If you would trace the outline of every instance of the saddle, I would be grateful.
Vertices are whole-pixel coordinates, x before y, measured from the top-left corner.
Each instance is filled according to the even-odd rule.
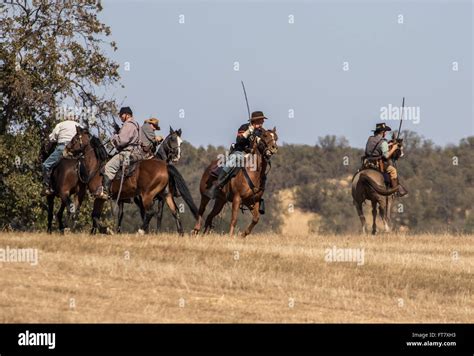
[[[124,174],[124,179],[130,177],[134,174],[136,168],[140,161],[131,161],[129,165],[127,166],[126,166]],[[123,166],[122,164],[116,175],[114,178],[114,180],[120,180],[122,176]]]

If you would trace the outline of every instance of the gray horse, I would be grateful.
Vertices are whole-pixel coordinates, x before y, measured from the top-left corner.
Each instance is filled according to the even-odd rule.
[[[398,188],[386,188],[383,175],[382,173],[374,169],[365,169],[356,173],[352,180],[352,193],[353,201],[362,225],[363,233],[367,233],[366,221],[362,207],[363,203],[367,200],[371,201],[372,205],[372,214],[373,218],[372,233],[375,235],[377,231],[376,223],[377,211],[377,204],[378,206],[380,216],[384,224],[385,232],[389,232],[390,214],[391,205],[394,195]]]

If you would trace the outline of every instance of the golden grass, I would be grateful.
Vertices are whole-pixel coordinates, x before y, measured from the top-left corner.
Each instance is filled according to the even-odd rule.
[[[246,239],[215,235],[181,238],[173,234],[138,236],[133,235],[111,236],[25,234],[8,233],[0,235],[0,248],[39,248],[39,263],[36,267],[23,263],[0,263],[0,323],[25,322],[159,322],[197,323],[214,322],[311,322],[319,323],[402,322],[415,323],[442,322],[474,322],[473,284],[474,250],[473,236],[420,235],[416,236],[324,236],[301,234],[271,235],[251,235]],[[324,260],[325,249],[333,246],[365,249],[365,264],[360,266],[348,262],[329,263]]]

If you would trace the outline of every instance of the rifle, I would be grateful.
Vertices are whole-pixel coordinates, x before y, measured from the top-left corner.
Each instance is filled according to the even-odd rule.
[[[403,120],[404,109],[405,101],[405,97],[403,97],[402,104],[402,109],[401,113],[399,126],[396,138],[394,134],[390,142],[395,143],[397,143],[399,147],[398,148],[393,154],[392,156],[392,160],[395,161],[399,159],[399,158],[403,156],[402,147],[403,149],[403,138],[400,138],[400,134]]]
[[[246,91],[245,86],[243,81],[241,81],[241,82],[243,89],[244,94],[247,106],[249,121],[251,117],[250,111],[249,104]]]

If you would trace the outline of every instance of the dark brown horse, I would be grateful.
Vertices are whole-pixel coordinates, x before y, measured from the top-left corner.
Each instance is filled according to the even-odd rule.
[[[147,232],[150,220],[154,213],[154,209],[155,197],[159,195],[165,200],[175,219],[178,231],[181,235],[184,233],[177,208],[173,198],[173,193],[172,186],[168,183],[172,174],[178,188],[186,184],[180,181],[181,175],[174,175],[174,171],[168,168],[166,162],[156,159],[149,159],[138,162],[133,174],[125,178],[121,190],[120,199],[133,199],[139,195],[141,207],[144,213],[142,226],[139,232]],[[66,147],[65,150],[72,155],[83,154],[84,158],[91,161],[100,167],[104,162],[95,153],[91,146],[92,136],[87,129],[78,128],[77,133]],[[96,198],[94,201],[94,206],[92,214],[92,219],[93,225],[90,233],[94,234],[98,231],[103,233],[108,230],[100,224],[100,219],[105,202],[105,200]],[[195,217],[197,213],[197,209],[188,191],[184,189],[180,192]],[[120,179],[115,179],[111,186],[112,199],[117,199],[117,195],[120,188]],[[98,187],[102,179],[98,171],[91,180]]]
[[[83,157],[77,158],[62,158],[53,170],[51,180],[51,184],[55,194],[47,196],[48,216],[48,233],[52,233],[52,224],[54,209],[54,203],[55,197],[61,198],[61,205],[57,213],[57,218],[60,232],[64,234],[65,226],[63,220],[64,210],[67,206],[68,220],[73,222],[74,226],[88,187],[90,192],[96,191],[101,181],[90,179],[98,172],[99,166],[97,162],[90,159],[88,154]],[[94,154],[106,159],[107,154],[97,137],[93,137],[88,150],[96,152]],[[91,173],[90,177],[87,172]]]
[[[258,223],[260,216],[260,200],[264,192],[265,179],[270,158],[277,152],[278,148],[276,143],[278,138],[275,127],[273,130],[263,130],[259,141],[255,140],[252,147],[251,153],[256,159],[256,169],[248,169],[247,158],[245,167],[241,168],[238,172],[223,188],[218,194],[215,200],[213,208],[205,220],[204,231],[205,233],[211,230],[214,217],[219,214],[222,209],[227,202],[232,202],[232,214],[230,226],[230,235],[233,236],[237,218],[238,212],[242,205],[247,207],[252,212],[252,220],[250,224],[241,234],[242,237],[249,235],[254,227]],[[206,207],[210,200],[204,193],[213,183],[216,178],[210,174],[217,164],[217,160],[214,160],[205,170],[200,182],[200,186],[201,200],[196,224],[193,231],[196,235],[200,232]],[[253,188],[251,188],[247,179],[251,181]],[[248,174],[248,178],[244,175],[244,169]]]
[[[353,202],[355,206],[362,225],[363,234],[367,232],[366,221],[363,211],[363,203],[367,200],[371,201],[372,207],[373,224],[372,225],[372,234],[376,234],[377,230],[376,222],[377,212],[377,206],[381,218],[384,224],[385,231],[390,232],[390,213],[392,201],[394,197],[394,193],[397,192],[398,188],[386,188],[383,174],[375,169],[364,169],[355,174],[352,181],[352,192]]]
[[[83,201],[86,191],[86,186],[79,180],[76,168],[78,163],[78,159],[62,159],[53,170],[51,180],[51,186],[55,193],[47,196],[47,207],[48,219],[47,232],[52,234],[52,224],[54,212],[54,202],[56,197],[60,197],[61,205],[56,215],[60,232],[64,234],[65,226],[63,216],[65,208],[68,207],[67,211],[69,219],[75,222],[77,214]]]

